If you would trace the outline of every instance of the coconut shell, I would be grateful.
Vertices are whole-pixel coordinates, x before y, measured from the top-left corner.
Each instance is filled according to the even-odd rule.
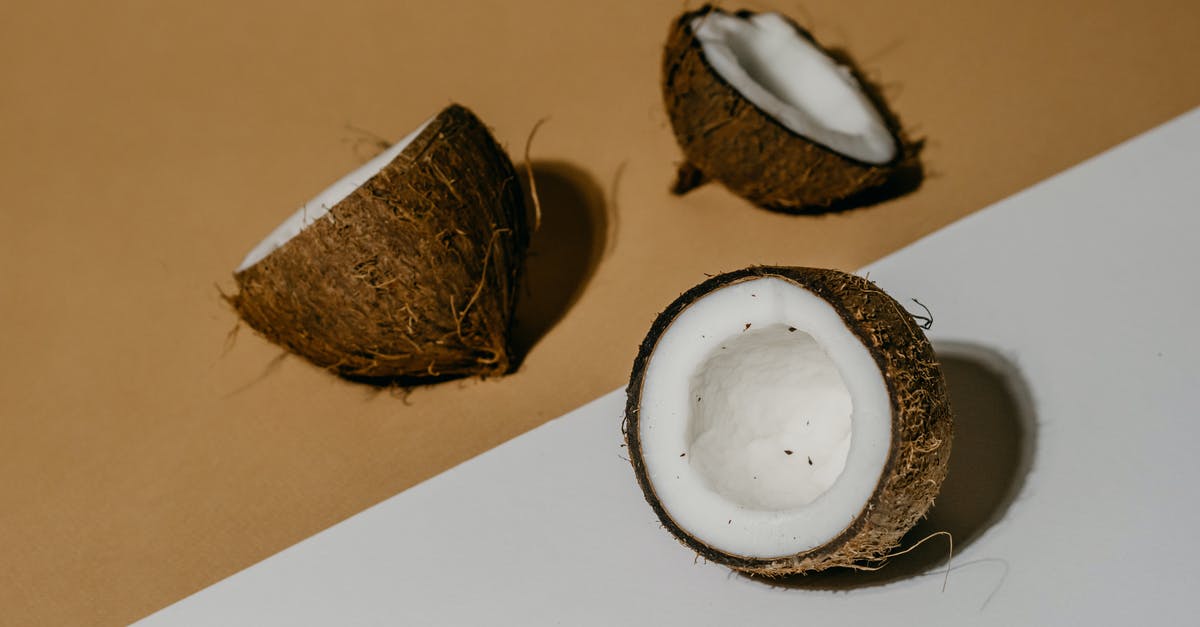
[[[944,379],[931,346],[915,319],[898,303],[867,279],[825,268],[753,267],[713,277],[683,294],[656,318],[637,355],[628,388],[624,432],[634,473],[646,499],[668,531],[703,558],[747,573],[774,576],[811,572],[878,561],[896,547],[903,536],[930,508],[946,474],[952,439],[952,418]],[[645,369],[660,337],[683,310],[700,298],[721,287],[761,277],[776,277],[803,287],[829,303],[872,356],[884,376],[891,402],[891,441],[889,455],[874,492],[852,523],[827,543],[804,552],[767,559],[727,554],[703,543],[676,524],[658,500],[646,472],[639,435],[639,413]]]
[[[694,19],[723,10],[706,6],[681,16],[671,25],[663,57],[663,97],[674,133],[685,159],[671,191],[680,195],[710,180],[719,181],[734,193],[763,208],[790,213],[819,213],[866,204],[913,189],[920,181],[921,171],[918,155],[922,143],[908,140],[897,118],[886,105],[877,86],[866,80],[855,64],[844,53],[823,48],[808,31],[788,20],[795,31],[850,71],[881,116],[899,150],[889,163],[872,164],[859,161],[792,131],[753,104],[711,67],[690,25]],[[734,15],[745,19],[754,13],[741,10]]]
[[[234,275],[240,291],[229,299],[243,320],[267,338],[321,366],[350,377],[424,380],[469,375],[493,375],[507,372],[513,362],[508,336],[529,235],[528,216],[511,161],[483,123],[468,109],[455,104],[440,112],[393,161],[303,231],[256,264]]]

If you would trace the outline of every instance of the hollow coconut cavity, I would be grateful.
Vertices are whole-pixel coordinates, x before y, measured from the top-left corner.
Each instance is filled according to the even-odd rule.
[[[682,194],[710,179],[720,181],[730,190],[763,207],[785,211],[816,211],[886,182],[900,167],[915,160],[918,146],[903,139],[894,116],[885,108],[876,88],[860,78],[847,59],[837,59],[805,30],[778,13],[727,12],[708,6],[679,17],[673,25],[664,52],[664,101],[678,142],[686,155],[673,191]]]
[[[512,365],[508,336],[529,234],[527,212],[511,161],[473,112],[453,104],[425,122],[406,137],[307,202],[250,251],[234,274],[240,291],[228,299],[249,326],[314,363],[350,377],[419,380],[506,373]]]
[[[658,316],[638,354],[628,390],[625,433],[635,474],[647,500],[669,532],[705,558],[742,571],[775,576],[859,564],[883,558],[931,505],[946,472],[951,440],[951,419],[944,382],[930,345],[911,315],[870,282],[839,271],[807,268],[755,267],[715,277],[685,293]]]

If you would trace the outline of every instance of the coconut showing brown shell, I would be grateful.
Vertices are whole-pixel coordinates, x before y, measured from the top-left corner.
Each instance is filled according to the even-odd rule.
[[[931,346],[913,316],[870,281],[834,270],[784,267],[753,267],[711,278],[683,294],[657,317],[637,356],[628,388],[624,431],[634,472],[647,500],[667,530],[704,558],[744,572],[773,576],[859,565],[883,559],[931,506],[945,476],[951,447],[952,421],[944,380]]]
[[[780,14],[741,11],[733,14],[708,6],[681,15],[671,27],[663,57],[663,91],[666,110],[685,158],[672,191],[680,195],[707,181],[719,181],[736,194],[760,206],[778,211],[811,213],[863,204],[883,186],[901,188],[920,183],[919,144],[905,140],[895,116],[887,109],[877,89],[862,78],[845,55],[825,49],[808,32]]]
[[[468,109],[454,104],[424,123],[420,128],[307,203],[253,250],[234,274],[240,291],[229,299],[242,319],[264,336],[323,367],[349,377],[403,379],[423,379],[507,373],[514,361],[507,340],[529,235],[527,212],[511,161],[483,123]]]

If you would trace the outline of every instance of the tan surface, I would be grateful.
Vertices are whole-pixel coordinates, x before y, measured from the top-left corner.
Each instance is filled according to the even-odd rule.
[[[827,43],[845,46],[885,84],[902,120],[931,139],[925,159],[932,173],[918,193],[883,206],[822,219],[792,218],[750,209],[715,186],[678,200],[665,194],[677,153],[658,101],[659,47],[679,2],[571,3],[543,1],[493,3],[175,3],[32,3],[0,9],[0,176],[6,200],[0,212],[0,571],[0,623],[115,624],[138,618],[255,562],[355,512],[621,384],[639,340],[657,309],[708,273],[760,262],[855,267],[1200,103],[1198,2],[1116,3],[820,1],[750,5],[787,9]],[[359,162],[371,147],[357,126],[395,140],[452,99],[472,107],[517,154],[535,120],[550,115],[533,148],[545,186],[546,227],[538,239],[525,337],[540,336],[521,371],[507,379],[444,384],[403,398],[333,378],[243,330],[230,351],[222,352],[235,319],[217,296],[246,251],[298,204]]]

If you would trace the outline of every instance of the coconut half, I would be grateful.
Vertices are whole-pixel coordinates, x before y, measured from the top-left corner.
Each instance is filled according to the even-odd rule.
[[[944,381],[931,347],[918,324],[904,308],[868,280],[834,270],[780,267],[754,267],[714,277],[683,294],[657,317],[638,354],[628,389],[624,431],[635,475],[649,503],[669,532],[704,558],[746,572],[775,576],[881,560],[928,510],[944,478],[950,453],[952,422]]]
[[[765,208],[794,212],[818,210],[887,182],[902,165],[916,158],[917,146],[903,139],[898,124],[873,88],[799,26],[778,13],[727,12],[708,6],[681,16],[672,26],[664,52],[664,101],[678,142],[686,155],[673,190],[679,195],[710,179],[719,181],[735,193]]]
[[[511,161],[484,125],[469,109],[453,104],[419,126],[413,133],[313,198],[251,250],[234,274],[240,291],[229,299],[241,317],[258,332],[318,365],[350,377],[420,379],[505,373],[513,363],[508,337],[529,234],[527,212]]]

